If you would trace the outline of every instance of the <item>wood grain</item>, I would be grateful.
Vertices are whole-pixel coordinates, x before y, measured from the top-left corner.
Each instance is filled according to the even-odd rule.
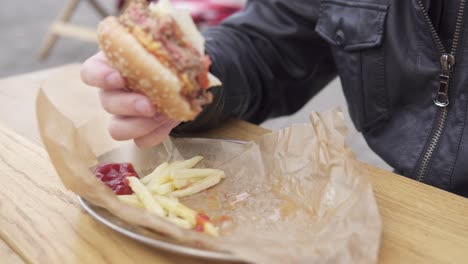
[[[37,90],[41,83],[50,73],[53,77],[47,80],[47,87],[61,104],[59,108],[71,116],[74,122],[81,123],[102,111],[97,103],[94,89],[84,86],[79,80],[79,65],[71,65],[39,74],[22,76],[0,81],[0,121],[16,132],[0,127],[0,158],[1,179],[4,184],[0,196],[0,237],[4,242],[3,246],[0,239],[0,257],[12,255],[12,250],[21,256],[20,260],[36,263],[78,262],[107,263],[131,263],[135,262],[152,263],[209,263],[170,254],[159,252],[135,242],[105,228],[82,212],[71,193],[65,191],[48,162],[46,155],[40,144],[35,123],[34,100]],[[383,222],[383,233],[379,258],[379,263],[465,263],[468,258],[468,199],[463,198],[371,166],[363,164],[363,176],[371,179]],[[192,136],[251,140],[269,131],[239,120],[229,120],[223,127]],[[81,97],[79,105],[69,103]],[[35,142],[35,144],[17,135],[18,133]]]
[[[23,264],[25,263],[21,258],[15,251],[10,248],[8,244],[2,240],[0,238],[0,257],[1,263],[16,264]]]
[[[209,262],[160,252],[124,237],[98,223],[88,215],[81,210],[74,195],[63,187],[48,161],[45,151],[37,145],[19,136],[10,130],[0,126],[0,179],[2,183],[2,190],[0,194],[0,238],[11,247],[0,246],[1,256],[8,256],[13,261],[18,261],[18,257],[12,256],[10,247],[15,249],[16,253],[28,263],[211,263]]]
[[[271,131],[266,129],[244,121],[235,119],[230,119],[225,122],[221,127],[206,131],[202,133],[194,133],[187,136],[196,137],[217,138],[220,139],[232,139],[246,141],[254,140],[255,138]]]
[[[35,98],[40,87],[42,87],[54,101],[59,109],[72,118],[77,126],[97,115],[103,114],[103,110],[99,106],[99,102],[96,88],[87,86],[82,83],[80,79],[80,64],[69,65],[51,69],[37,73],[29,74],[0,80],[0,122],[13,130],[38,144],[41,144],[36,122],[35,111]]]
[[[370,177],[383,221],[383,231],[382,244],[380,252],[380,263],[464,263],[468,258],[468,199],[464,198],[380,169],[363,163],[366,173]]]

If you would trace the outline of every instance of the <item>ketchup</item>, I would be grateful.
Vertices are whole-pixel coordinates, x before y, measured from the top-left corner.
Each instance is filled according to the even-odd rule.
[[[132,194],[133,192],[126,179],[128,177],[139,177],[131,163],[106,163],[104,164],[100,164],[95,170],[95,176],[103,182],[112,189],[112,191],[118,195],[123,195]]]
[[[203,70],[198,76],[198,81],[202,89],[208,89],[210,84],[208,77],[208,75],[209,69],[211,65],[211,61],[209,56],[208,55],[204,55],[206,56],[203,59]]]
[[[198,213],[196,216],[196,224],[194,228],[194,230],[200,232],[204,232],[204,224],[208,222],[210,222],[210,217],[203,213]]]

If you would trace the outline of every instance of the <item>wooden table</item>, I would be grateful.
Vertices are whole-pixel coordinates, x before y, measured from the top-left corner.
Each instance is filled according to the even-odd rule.
[[[82,85],[79,80],[78,65],[70,65],[38,73],[14,77],[0,81],[0,165],[2,186],[0,193],[0,263],[211,263],[203,260],[179,256],[150,248],[118,234],[99,224],[81,210],[73,194],[64,189],[48,160],[46,153],[39,140],[34,113],[34,98],[43,80],[49,76],[55,76],[46,82],[46,86],[54,90],[64,103],[59,106],[63,111],[69,113],[77,124],[101,111],[98,106],[95,90]],[[383,233],[378,263],[466,263],[468,259],[468,199],[463,198],[364,164],[367,173],[371,179],[383,221]],[[221,128],[204,134],[210,137],[250,140],[269,131],[244,122],[233,120]],[[71,99],[85,95],[87,99],[82,101],[79,106],[67,104]]]

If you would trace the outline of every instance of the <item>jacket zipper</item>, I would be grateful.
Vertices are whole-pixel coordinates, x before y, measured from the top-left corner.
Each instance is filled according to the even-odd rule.
[[[440,59],[441,67],[441,72],[439,76],[439,86],[434,99],[434,104],[439,107],[435,131],[431,138],[422,158],[417,174],[417,180],[423,182],[428,170],[431,159],[440,139],[445,126],[448,114],[449,94],[450,79],[455,63],[455,57],[459,41],[463,21],[465,5],[465,0],[460,0],[459,10],[457,16],[455,30],[452,42],[451,53],[447,53],[433,24],[421,0],[417,1],[423,13],[424,17],[438,48],[441,53]]]

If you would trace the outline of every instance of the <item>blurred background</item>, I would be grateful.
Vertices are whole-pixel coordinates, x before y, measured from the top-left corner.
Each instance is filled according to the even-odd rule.
[[[2,0],[2,7],[0,11],[0,37],[2,50],[0,52],[0,78],[69,63],[80,62],[97,51],[97,45],[94,39],[94,33],[97,23],[106,15],[118,13],[125,4],[126,0],[46,0],[32,1]],[[237,11],[241,10],[246,0],[172,0],[173,4],[190,10],[195,22],[203,29],[218,24],[226,17]]]
[[[48,0],[32,1],[2,0],[2,7],[0,11],[0,39],[1,43],[0,58],[0,78],[44,69],[65,64],[82,62],[91,55],[97,52],[98,48],[95,38],[95,29],[99,21],[105,16],[111,14],[117,14],[125,4],[126,0]],[[298,112],[291,116],[277,118],[268,120],[261,125],[266,128],[274,130],[289,126],[294,123],[308,122],[308,114],[312,111],[324,111],[338,106],[343,109],[350,132],[348,142],[360,160],[388,170],[391,168],[370,150],[362,137],[355,129],[349,117],[338,77]],[[174,5],[186,8],[191,11],[193,19],[202,31],[221,22],[226,17],[241,10],[247,0],[171,0]]]

